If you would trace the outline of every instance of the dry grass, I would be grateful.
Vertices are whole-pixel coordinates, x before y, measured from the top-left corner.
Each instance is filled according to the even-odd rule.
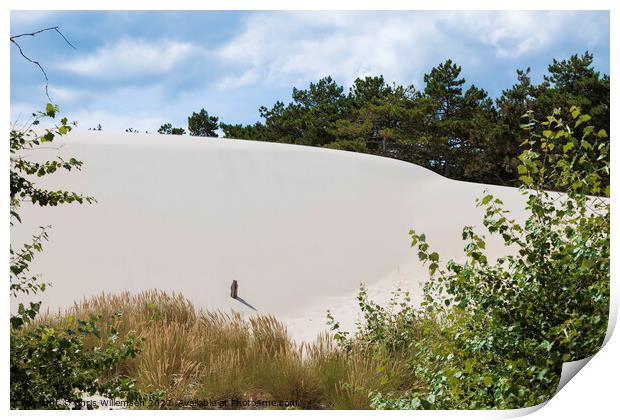
[[[230,313],[197,311],[188,299],[179,294],[169,294],[157,291],[147,291],[136,295],[125,293],[117,295],[104,294],[82,301],[64,313],[47,314],[38,321],[60,325],[68,313],[79,319],[88,318],[90,314],[100,315],[102,324],[113,323],[121,337],[131,333],[144,339],[143,350],[136,358],[119,367],[120,371],[136,379],[139,388],[144,391],[163,390],[167,400],[263,400],[296,401],[299,408],[369,409],[368,391],[372,390],[386,392],[411,388],[416,379],[406,361],[407,357],[379,357],[355,348],[347,352],[338,349],[328,335],[320,335],[315,342],[297,345],[290,340],[284,326],[272,316],[255,316],[245,319],[238,313]],[[108,332],[103,328],[103,337]]]

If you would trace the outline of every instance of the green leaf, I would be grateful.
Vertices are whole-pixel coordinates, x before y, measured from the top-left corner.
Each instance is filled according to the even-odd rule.
[[[523,184],[527,186],[531,186],[533,183],[533,179],[529,176],[520,176],[519,178],[523,183]]]
[[[438,267],[438,264],[436,262],[432,262],[429,266],[429,271],[431,276],[434,275]]]
[[[579,117],[575,123],[575,127],[577,127],[583,123],[588,121],[592,118],[589,115],[585,114]]]
[[[489,194],[484,197],[483,198],[481,201],[481,205],[485,205],[489,203],[493,198],[493,196]]]
[[[47,103],[45,111],[46,116],[48,116],[54,119],[57,109],[52,103]]]
[[[20,317],[15,316],[11,316],[10,320],[12,328],[16,329],[20,328],[24,323],[23,319]]]

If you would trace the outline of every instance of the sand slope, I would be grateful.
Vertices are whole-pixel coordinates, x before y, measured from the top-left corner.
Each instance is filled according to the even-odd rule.
[[[419,284],[427,272],[416,261],[408,233],[410,228],[426,233],[430,244],[445,259],[462,257],[461,229],[465,225],[481,226],[481,210],[475,208],[474,201],[486,189],[503,199],[509,209],[522,209],[523,199],[516,189],[452,181],[413,164],[368,155],[289,145],[236,140],[76,131],[62,143],[61,155],[84,160],[84,170],[51,176],[48,186],[68,188],[96,196],[98,204],[40,209],[24,206],[22,213],[24,224],[12,227],[12,246],[18,246],[35,232],[37,226],[51,224],[50,241],[33,265],[33,273],[40,273],[54,285],[40,297],[48,308],[66,307],[82,297],[99,293],[152,288],[181,292],[202,308],[217,309],[274,314],[286,323],[294,339],[310,339],[325,328],[325,313],[329,307],[345,326],[352,326],[357,314],[355,296],[360,283],[368,284],[372,297],[384,302],[395,287],[402,285],[419,297]],[[239,295],[247,304],[229,298],[231,280],[239,281]],[[503,252],[498,242],[488,243],[490,256]],[[33,157],[42,157],[55,151],[38,151]]]

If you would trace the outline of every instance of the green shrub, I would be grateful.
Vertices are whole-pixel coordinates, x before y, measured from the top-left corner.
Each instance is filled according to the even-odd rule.
[[[356,341],[373,348],[397,352],[407,348],[409,359],[424,387],[412,386],[404,393],[388,393],[370,389],[373,408],[508,409],[540,404],[551,398],[557,389],[562,363],[587,357],[598,351],[606,334],[609,305],[609,201],[599,195],[608,196],[609,150],[606,131],[586,126],[579,137],[575,137],[575,129],[590,119],[574,106],[570,111],[572,122],[561,121],[559,111],[540,123],[530,118],[523,126],[530,134],[523,144],[529,149],[520,155],[521,192],[526,196],[528,216],[524,223],[513,220],[500,199],[488,194],[477,201],[477,205],[485,209],[483,223],[490,235],[500,235],[506,246],[515,251],[491,262],[485,254],[485,238],[470,227],[463,228],[466,258],[464,264],[451,261],[441,265],[439,254],[430,250],[425,235],[411,231],[412,245],[417,248],[419,260],[428,265],[430,277],[425,286],[423,305],[415,310],[404,298],[390,306],[401,306],[396,312],[368,302],[364,289],[360,293],[360,305],[365,321],[351,339],[336,327],[337,336],[345,347]]]
[[[11,408],[26,409],[41,408],[48,409],[71,408],[82,408],[84,399],[97,395],[112,398],[122,398],[135,399],[143,397],[135,387],[135,381],[127,377],[116,374],[115,368],[123,360],[135,357],[140,350],[139,340],[130,337],[117,344],[118,335],[114,332],[105,339],[103,345],[91,348],[85,345],[84,338],[90,335],[99,336],[96,317],[85,321],[76,321],[68,317],[66,328],[56,328],[44,325],[11,332]]]

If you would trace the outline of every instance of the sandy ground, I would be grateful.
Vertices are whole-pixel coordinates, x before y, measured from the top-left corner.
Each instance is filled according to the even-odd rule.
[[[27,241],[39,225],[52,225],[49,242],[33,264],[33,273],[40,273],[54,285],[41,295],[45,307],[54,310],[71,305],[76,300],[103,292],[137,291],[151,288],[181,292],[201,308],[240,311],[247,314],[273,314],[283,321],[295,340],[309,340],[325,329],[326,309],[330,309],[345,328],[352,328],[358,315],[355,297],[361,283],[366,284],[373,299],[385,303],[394,289],[401,286],[419,300],[426,269],[420,266],[410,245],[409,229],[426,233],[429,243],[445,260],[462,258],[461,230],[466,224],[481,227],[482,210],[476,208],[473,201],[487,190],[504,200],[508,209],[522,209],[523,199],[516,189],[453,181],[413,164],[369,155],[298,146],[237,140],[79,131],[70,134],[59,150],[32,152],[30,157],[40,159],[51,153],[77,157],[85,162],[82,172],[57,173],[45,184],[50,187],[67,188],[97,197],[94,205],[73,205],[42,209],[24,205],[21,213],[24,223],[10,229],[13,247]],[[497,240],[488,242],[488,252],[493,257],[506,252]],[[238,280],[240,301],[229,298],[231,280]],[[523,214],[518,211],[513,215],[522,220]]]

